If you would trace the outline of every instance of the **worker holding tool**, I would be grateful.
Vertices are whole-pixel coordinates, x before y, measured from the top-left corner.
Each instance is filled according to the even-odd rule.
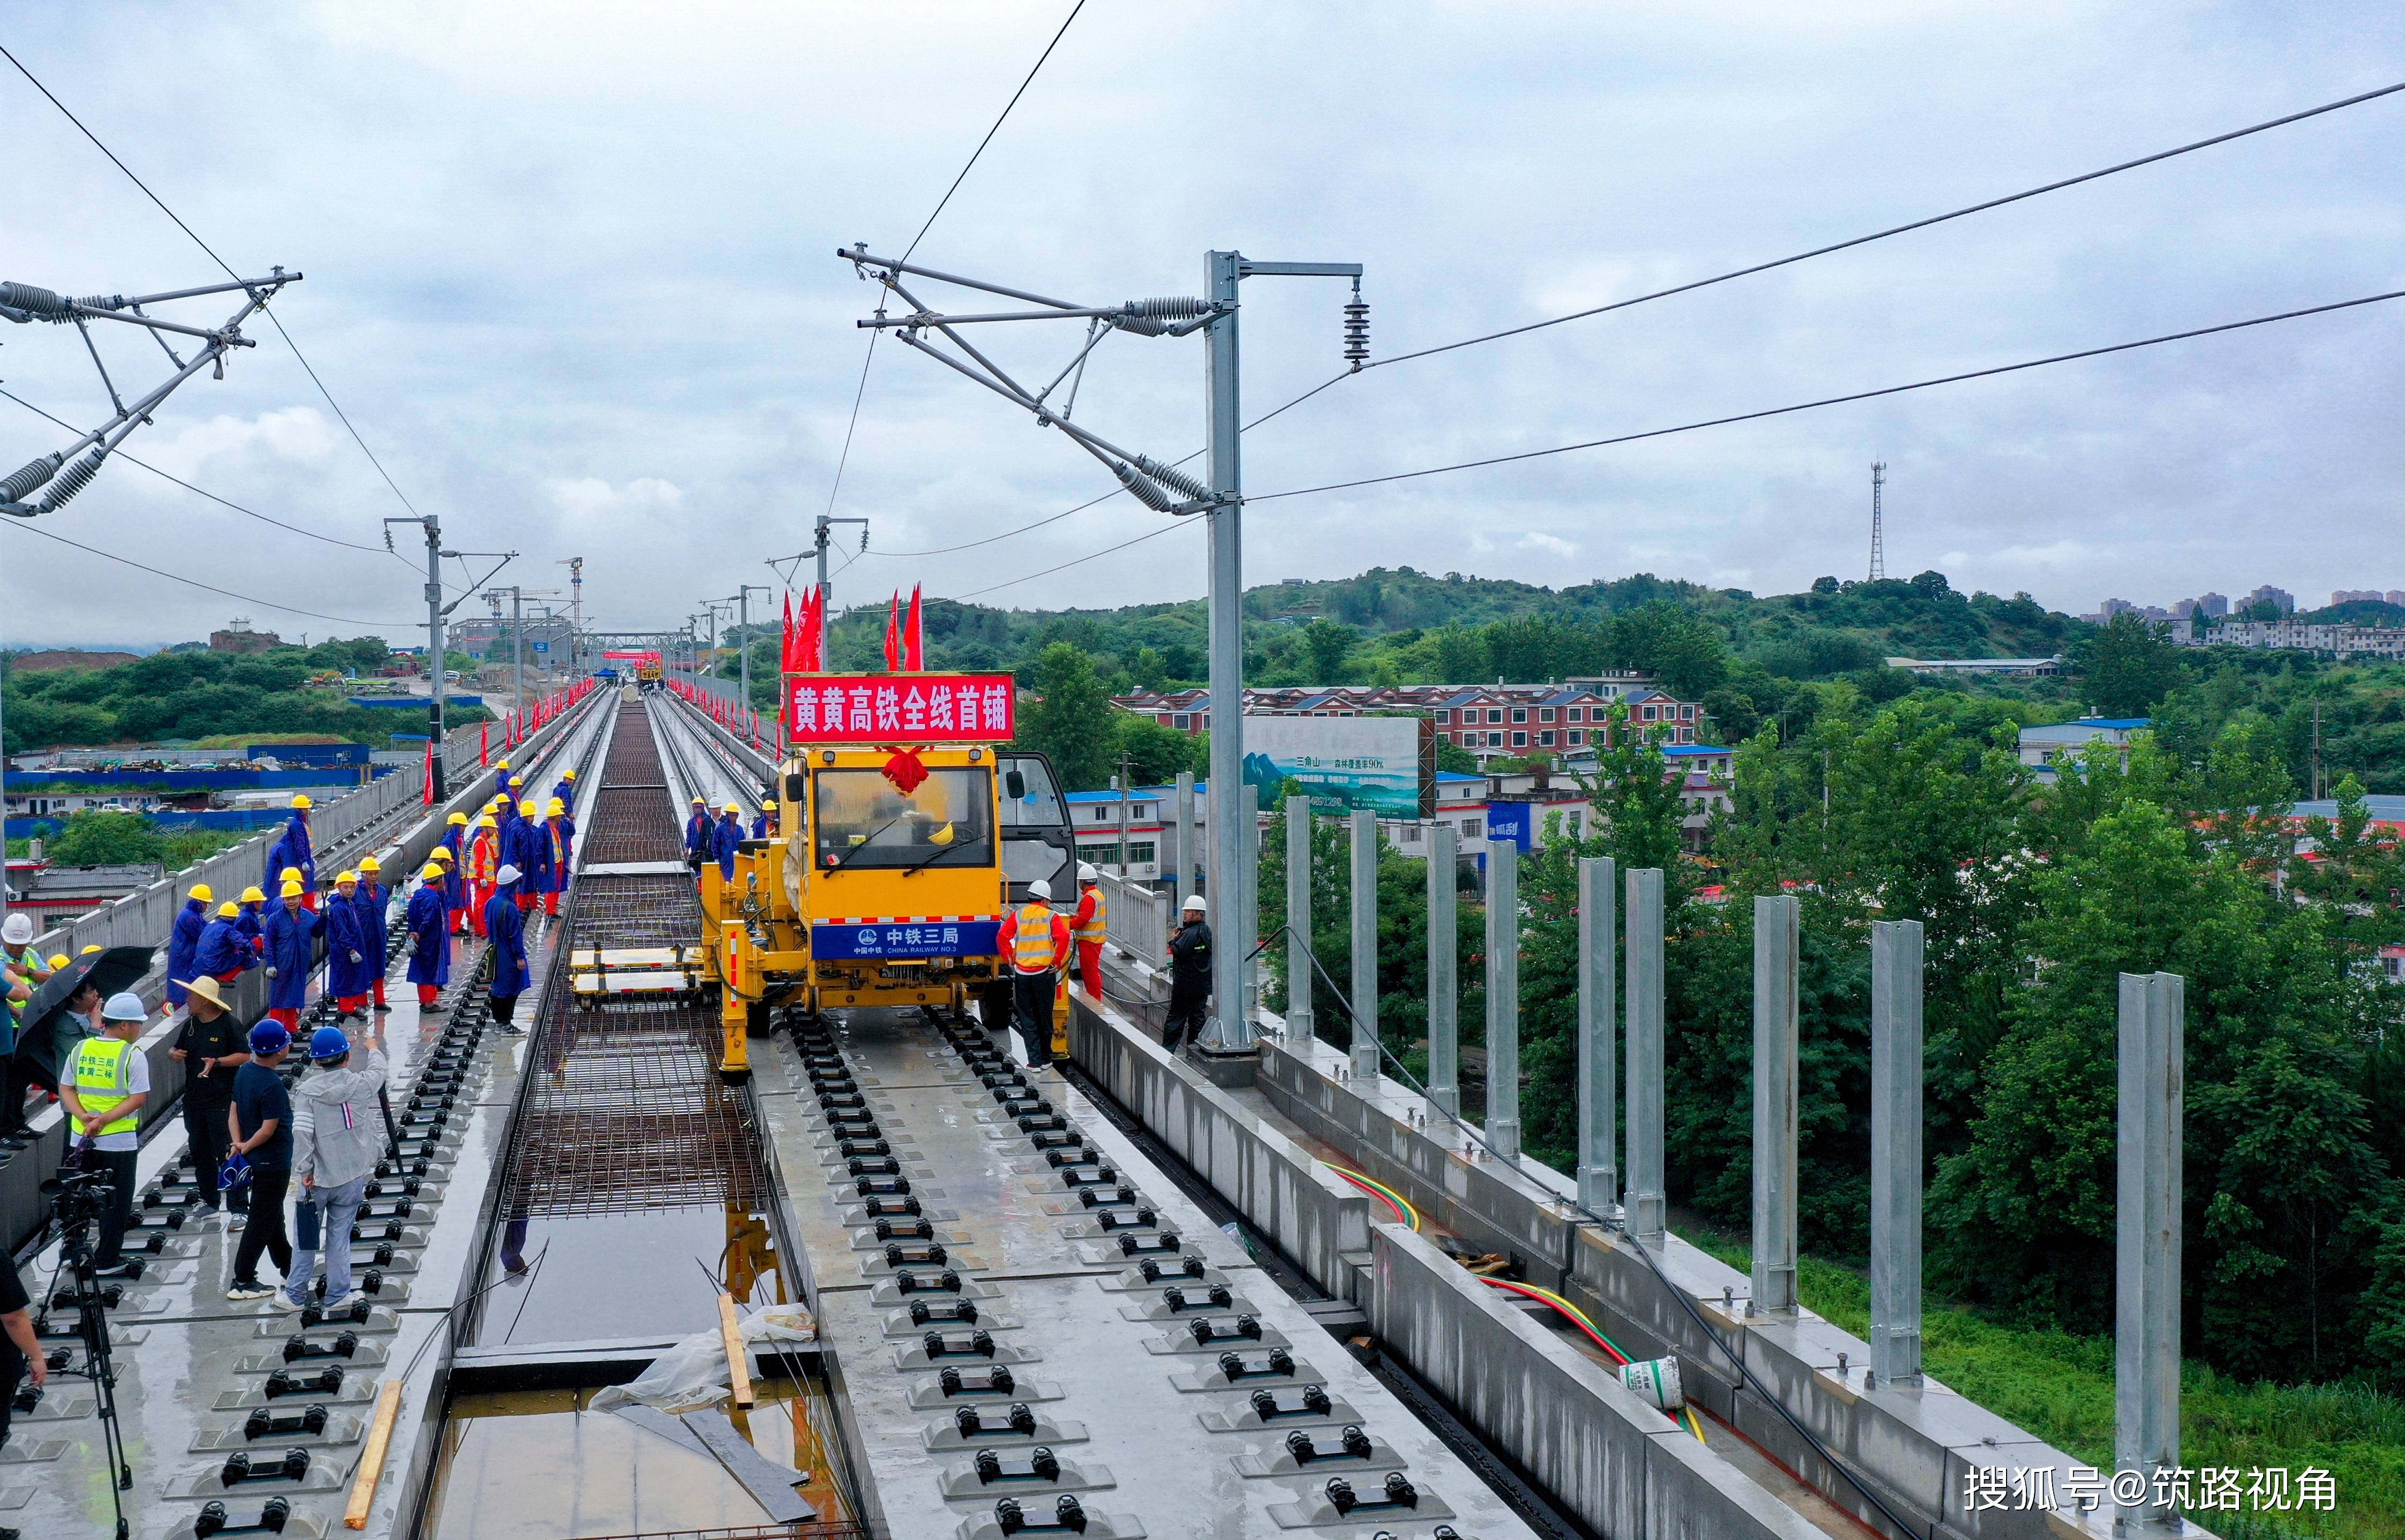
[[[1030,902],[1006,917],[997,934],[999,954],[1009,960],[1013,987],[1014,1020],[1026,1048],[1026,1061],[1031,1068],[1045,1068],[1051,1063],[1052,1007],[1059,982],[1070,960],[1070,931],[1066,919],[1051,908],[1049,884],[1040,879],[1030,884]]]
[[[362,930],[371,945],[366,949],[371,974],[371,992],[375,1011],[389,1012],[386,990],[387,978],[389,940],[388,917],[391,890],[381,882],[381,867],[376,856],[364,856],[359,863],[360,883],[355,903],[360,917]]]
[[[281,885],[281,907],[270,915],[266,928],[264,956],[270,986],[268,1015],[284,1025],[288,1032],[297,1031],[301,1009],[307,1003],[307,986],[315,965],[315,940],[325,929],[325,917],[303,907],[304,889],[299,880],[288,880]]]
[[[367,939],[357,904],[359,874],[346,869],[335,878],[335,894],[327,903],[322,919],[329,941],[328,992],[335,997],[339,1022],[365,1015],[372,980],[367,965]]]
[[[175,918],[167,947],[166,1003],[170,1009],[181,1008],[185,1002],[184,986],[176,981],[192,978],[199,941],[208,923],[208,907],[214,901],[213,891],[207,884],[195,884],[189,891],[187,901]]]
[[[316,868],[307,820],[313,801],[305,794],[296,794],[291,801],[292,815],[279,839],[270,851],[266,869],[276,875],[279,882],[300,881],[303,893],[303,906],[314,913],[317,905],[315,885]]]
[[[1106,933],[1107,898],[1099,886],[1099,873],[1094,866],[1081,862],[1076,873],[1080,890],[1079,903],[1071,922],[1078,974],[1088,993],[1098,1001],[1103,998],[1102,951]]]
[[[415,986],[421,1013],[438,1008],[441,988],[448,983],[451,940],[448,907],[444,893],[447,875],[443,863],[430,860],[421,874],[420,885],[411,897],[404,912],[404,925],[409,936],[407,979]]]
[[[1172,986],[1162,1046],[1174,1055],[1188,1036],[1200,1038],[1210,998],[1212,979],[1212,931],[1205,920],[1206,905],[1200,894],[1185,900],[1179,928],[1167,945]]]

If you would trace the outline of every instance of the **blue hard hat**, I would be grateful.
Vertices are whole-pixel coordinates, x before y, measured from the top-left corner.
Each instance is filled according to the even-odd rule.
[[[337,1027],[329,1026],[316,1029],[310,1039],[309,1054],[312,1058],[321,1060],[340,1057],[350,1052],[350,1044],[346,1035]]]
[[[291,1036],[282,1025],[272,1020],[260,1022],[251,1028],[248,1036],[249,1048],[253,1054],[266,1056],[280,1053],[289,1046]]]

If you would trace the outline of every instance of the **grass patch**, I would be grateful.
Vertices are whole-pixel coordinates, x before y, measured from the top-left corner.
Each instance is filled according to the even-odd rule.
[[[2338,1506],[2328,1512],[2194,1512],[2193,1519],[2229,1540],[2390,1540],[2405,1533],[2405,1399],[2357,1385],[2244,1383],[2192,1361],[2182,1366],[2181,1461],[2187,1467],[2274,1467],[2328,1469],[2335,1478]],[[1924,1303],[1924,1367],[1951,1388],[2089,1465],[2111,1469],[2114,1428],[2114,1347],[2111,1338],[2007,1325],[1953,1305]],[[1798,1290],[1805,1306],[1850,1333],[1868,1337],[1869,1280],[1858,1270],[1807,1256],[1800,1260]],[[1739,1240],[1682,1227],[1682,1238],[1739,1270],[1750,1267],[1750,1250]]]

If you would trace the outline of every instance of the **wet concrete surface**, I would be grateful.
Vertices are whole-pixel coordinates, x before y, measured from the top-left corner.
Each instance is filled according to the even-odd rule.
[[[1288,1533],[1322,1499],[1329,1468],[1279,1473],[1287,1432],[1305,1426],[1329,1443],[1342,1427],[1300,1411],[1305,1386],[1323,1388],[1342,1424],[1357,1422],[1376,1440],[1377,1463],[1349,1472],[1374,1497],[1388,1471],[1403,1471],[1423,1496],[1416,1515],[1380,1514],[1397,1533],[1424,1537],[1441,1519],[1483,1540],[1528,1535],[1500,1500],[1085,1099],[1048,1071],[1028,1077],[1088,1153],[1135,1192],[1133,1200],[1088,1205],[945,1038],[914,1012],[849,1012],[831,1021],[831,1034],[931,1232],[908,1245],[939,1244],[959,1286],[905,1289],[896,1271],[932,1277],[937,1268],[889,1257],[794,1043],[781,1037],[754,1050],[761,1113],[816,1288],[822,1338],[858,1435],[858,1455],[884,1525],[896,1536],[995,1533],[996,1501],[1007,1494],[1048,1519],[1059,1495],[1076,1493],[1100,1533],[1249,1537]],[[1120,1235],[1165,1252],[1194,1296],[1183,1314],[1117,1244]],[[1028,1406],[1036,1431],[1018,1437],[962,1433],[957,1417],[965,1405],[999,1420],[1016,1400]],[[1254,1389],[1274,1387],[1282,1421],[1248,1426]],[[1037,1445],[1053,1449],[1062,1474],[1043,1480],[1022,1474]],[[1254,1379],[1215,1381],[1223,1352],[1238,1352]],[[1002,1368],[1013,1377],[1007,1393],[981,1395],[973,1388]],[[1366,1534],[1379,1526],[1368,1511],[1338,1532]],[[1000,1474],[981,1477],[975,1455],[999,1454]],[[1273,1348],[1292,1356],[1287,1371],[1263,1369]],[[1226,1307],[1204,1303],[1215,1285],[1229,1291]],[[970,1389],[947,1391],[948,1367]],[[976,1318],[934,1314],[971,1305]]]
[[[742,1246],[735,1234],[751,1226],[722,1210],[692,1209],[629,1213],[537,1218],[503,1225],[494,1238],[487,1280],[503,1280],[484,1303],[476,1340],[480,1346],[608,1339],[679,1337],[717,1324],[717,1297],[728,1275],[729,1251]],[[738,1295],[752,1303],[779,1303],[774,1274],[763,1274]],[[743,1283],[746,1264],[734,1258],[734,1282]],[[522,1267],[508,1266],[513,1254]]]

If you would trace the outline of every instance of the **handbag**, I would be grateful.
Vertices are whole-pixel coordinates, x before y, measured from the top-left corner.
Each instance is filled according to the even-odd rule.
[[[229,1193],[249,1186],[252,1181],[252,1168],[246,1155],[237,1152],[228,1155],[222,1163],[218,1180],[218,1190],[222,1193]]]

